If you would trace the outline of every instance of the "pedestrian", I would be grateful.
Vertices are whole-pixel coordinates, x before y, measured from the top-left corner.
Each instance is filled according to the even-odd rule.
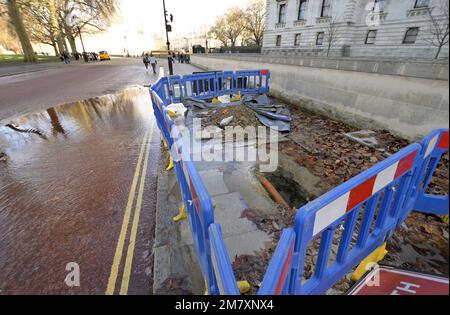
[[[183,53],[181,53],[180,56],[180,62],[183,64],[184,63],[184,59],[185,57]]]
[[[147,72],[148,72],[150,60],[149,62],[149,55],[147,54],[145,54],[143,58],[143,62],[146,68]]]
[[[70,64],[70,57],[68,53],[64,51],[63,54],[63,59],[65,63],[66,64]]]
[[[152,67],[153,73],[154,74],[156,74],[156,69],[157,61],[156,57],[152,54],[151,53],[149,60],[150,63]]]

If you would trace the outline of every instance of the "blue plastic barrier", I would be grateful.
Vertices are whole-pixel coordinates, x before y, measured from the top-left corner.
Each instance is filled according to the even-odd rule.
[[[218,286],[217,291],[222,295],[238,295],[240,294],[234,274],[231,265],[223,239],[221,229],[218,224],[212,224],[209,228],[211,247],[212,260],[214,271]]]
[[[287,294],[288,286],[289,282],[288,281],[290,270],[292,263],[292,258],[295,242],[295,233],[293,229],[285,229],[282,234],[277,247],[263,281],[259,291],[258,292],[259,295],[276,295]]]
[[[192,235],[201,270],[206,282],[209,294],[236,294],[236,279],[231,279],[232,271],[223,242],[219,227],[214,224],[214,212],[211,199],[190,156],[188,149],[184,147],[182,136],[169,115],[166,106],[172,103],[181,102],[186,95],[201,99],[207,99],[237,91],[234,82],[227,85],[229,81],[234,79],[234,74],[229,72],[220,72],[216,73],[205,73],[181,76],[173,76],[162,78],[151,87],[150,91],[154,112],[158,126],[166,142],[171,149],[171,155],[173,159],[176,176],[181,189],[182,196],[188,215]],[[239,91],[244,94],[257,91],[243,87]],[[268,92],[269,72],[265,72],[266,83],[265,87]],[[251,71],[255,76],[258,72],[262,76],[260,71]],[[244,74],[250,77],[250,71]]]
[[[297,214],[294,229],[284,230],[258,294],[323,294],[389,238],[412,210],[438,214],[448,214],[448,196],[437,196],[426,194],[429,184],[443,154],[448,151],[448,129],[441,129],[433,132],[420,143],[412,145],[338,187],[300,209]],[[175,170],[187,211],[196,250],[204,277],[210,294],[239,294],[219,225],[214,224],[214,212],[211,199],[183,143],[181,135],[169,116],[165,107],[173,102],[180,102],[186,95],[206,100],[222,95],[241,93],[245,94],[268,93],[270,73],[266,70],[257,71],[221,72],[163,78],[151,87],[151,96],[157,123],[165,140],[172,149],[171,153],[175,163]],[[303,279],[307,247],[320,236],[320,247],[313,275],[308,279]],[[337,241],[339,245],[335,260],[330,258],[332,244]],[[342,234],[336,239],[337,228],[342,229]]]
[[[449,148],[449,129],[441,129],[433,132],[426,137],[422,142],[422,147],[421,157],[423,162],[420,170],[417,174],[415,186],[417,193],[413,210],[438,215],[449,215],[449,198],[448,194],[445,196],[432,195],[427,193],[428,188],[432,177],[444,153],[448,152]]]
[[[414,173],[421,148],[419,144],[414,144],[359,175],[300,209],[295,222],[296,242],[290,280],[289,294],[323,294],[377,248],[381,246],[397,226],[398,219],[403,213],[401,207],[404,203],[411,187],[410,183]],[[317,237],[321,237],[317,261],[313,275],[310,279],[303,279],[305,259],[308,245]],[[330,262],[330,253],[336,230],[343,224],[343,233],[339,238],[339,247],[336,259]],[[355,225],[361,213],[362,217],[359,232],[355,235]],[[353,237],[357,237],[356,244],[352,244]]]
[[[211,294],[218,294],[216,282],[212,266],[208,228],[214,221],[213,206],[208,193],[202,182],[193,162],[192,162],[188,153],[184,148],[181,135],[170,118],[165,108],[166,104],[161,100],[158,94],[152,87],[152,97],[154,110],[158,125],[166,142],[172,150],[171,152],[174,162],[177,179],[180,186],[184,203],[187,211],[192,234],[202,273],[207,284],[208,290]],[[157,88],[161,90],[161,86],[156,85],[155,89]]]

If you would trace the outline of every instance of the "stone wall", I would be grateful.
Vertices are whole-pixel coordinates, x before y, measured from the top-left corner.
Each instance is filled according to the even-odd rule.
[[[448,64],[434,64],[436,71],[432,75],[428,73],[430,66],[417,62],[417,69],[411,65],[403,66],[403,70],[394,71],[388,64],[380,63],[377,72],[369,71],[363,72],[362,66],[358,66],[359,71],[348,71],[341,67],[331,69],[337,60],[330,60],[327,68],[318,67],[314,63],[301,66],[293,62],[288,61],[281,63],[271,62],[267,59],[236,55],[228,56],[192,56],[192,63],[207,70],[235,70],[268,68],[271,72],[270,86],[272,95],[290,103],[302,106],[308,109],[325,115],[331,118],[345,122],[360,128],[382,128],[412,140],[416,140],[432,130],[449,126],[449,105]],[[393,74],[380,74],[381,66],[385,68],[384,72]],[[421,74],[434,79],[417,78]],[[400,75],[407,69],[410,76]],[[320,59],[323,65],[327,63],[325,59]],[[374,63],[368,70],[376,68]]]

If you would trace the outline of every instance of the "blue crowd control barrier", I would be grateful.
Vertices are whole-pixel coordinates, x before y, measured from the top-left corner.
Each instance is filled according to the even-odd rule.
[[[187,211],[193,239],[201,270],[207,284],[208,290],[211,294],[218,294],[217,290],[217,286],[212,265],[208,227],[214,223],[214,216],[212,203],[208,193],[190,157],[189,153],[184,147],[181,135],[171,119],[165,107],[168,105],[163,102],[158,94],[162,89],[160,85],[156,85],[152,90],[152,102],[158,126],[162,132],[163,137],[171,149],[171,154],[174,161],[174,167],[178,182],[180,186],[185,207]]]
[[[189,96],[201,99],[208,99],[227,94],[230,92],[237,93],[235,87],[234,76],[233,72],[212,72],[189,75],[164,77],[151,86],[150,92],[156,121],[164,139],[170,148],[176,174],[188,216],[192,235],[201,270],[206,282],[209,294],[234,293],[235,288],[231,284],[230,279],[224,279],[223,276],[230,277],[231,265],[224,255],[225,249],[220,231],[214,224],[214,212],[211,199],[190,156],[190,152],[185,148],[181,134],[170,117],[166,107],[172,103],[181,102],[185,96]],[[268,92],[270,72],[263,71],[266,82],[264,86]],[[256,91],[243,88],[239,91],[244,94]],[[212,248],[214,251],[216,267],[214,267],[212,259]],[[210,240],[211,231],[216,239]],[[255,75],[259,73],[262,79],[261,71],[254,71]],[[250,77],[250,72],[245,74]],[[216,276],[222,277],[217,280]],[[213,225],[211,230],[208,228]]]
[[[209,72],[205,73],[188,75],[183,76],[184,96],[194,97],[200,99],[211,99],[215,97],[219,96],[218,88],[217,83],[217,76],[215,72]]]
[[[258,294],[323,294],[363,260],[384,243],[412,210],[438,214],[448,214],[448,196],[438,196],[427,194],[430,181],[444,153],[448,151],[448,129],[441,129],[433,132],[419,144],[413,144],[300,209],[296,216],[294,229],[284,230]],[[215,72],[162,78],[151,87],[151,97],[157,124],[170,148],[177,178],[188,215],[191,230],[201,270],[210,294],[239,294],[220,228],[214,221],[214,212],[211,199],[184,145],[181,134],[169,116],[166,106],[173,102],[180,102],[186,95],[206,100],[222,95],[242,93],[243,94],[268,93],[270,72],[265,70],[235,72]],[[319,252],[313,273],[309,279],[304,279],[305,260],[308,246],[320,238]],[[338,241],[337,257],[331,256],[331,247]],[[336,234],[338,227],[342,234]]]
[[[421,148],[420,144],[414,144],[389,158],[305,206],[298,211],[295,222],[296,242],[290,280],[289,294],[323,294],[366,257],[383,244],[397,226],[398,219],[402,214],[401,206],[405,203],[405,199],[409,192],[414,171]],[[317,237],[321,237],[318,257],[314,272],[310,279],[303,279],[305,260],[308,245]],[[339,239],[339,246],[336,258],[331,262],[330,254],[336,231],[343,223],[343,232]],[[355,225],[361,213],[362,217],[355,245],[352,243],[355,232]]]
[[[417,196],[412,210],[438,215],[449,215],[449,198],[448,194],[444,196],[428,194],[427,191],[432,177],[444,153],[448,152],[449,148],[449,129],[441,129],[431,132],[422,142],[422,147],[421,157],[423,162],[417,174],[415,186],[417,190]]]
[[[295,241],[295,233],[293,229],[285,229],[282,234],[267,271],[259,291],[258,292],[259,295],[276,295],[287,294],[288,286],[288,280],[292,263],[292,258]]]
[[[222,295],[240,295],[240,293],[231,265],[223,239],[221,230],[220,225],[216,224],[212,224],[209,228],[210,239],[211,245],[211,249],[212,261],[215,275],[217,282],[217,286],[216,290]]]

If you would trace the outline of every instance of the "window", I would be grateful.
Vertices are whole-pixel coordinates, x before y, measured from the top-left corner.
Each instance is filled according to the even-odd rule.
[[[321,17],[328,17],[330,16],[331,0],[323,0],[322,4]]]
[[[324,37],[325,36],[324,32],[319,32],[318,34],[317,32],[316,45],[323,45]]]
[[[428,0],[416,0],[415,3],[414,8],[422,8],[427,7],[429,6],[429,2],[431,1]]]
[[[373,11],[376,12],[384,12],[385,8],[385,0],[375,0],[374,2],[374,6]]]
[[[409,28],[406,32],[403,42],[405,44],[413,44],[415,43],[419,32],[419,28],[417,27],[413,27],[415,28]]]
[[[299,20],[304,20],[306,15],[306,8],[307,0],[300,0],[299,8],[298,19]]]
[[[369,30],[367,34],[365,44],[375,44],[376,37],[377,35],[377,31],[375,30]]]
[[[276,38],[276,46],[279,47],[281,46],[282,37],[281,35],[277,35]]]
[[[286,21],[286,4],[284,3],[279,5],[279,12],[278,23],[285,23]]]
[[[301,33],[299,33],[295,35],[295,40],[294,45],[296,46],[300,46],[301,38]]]

